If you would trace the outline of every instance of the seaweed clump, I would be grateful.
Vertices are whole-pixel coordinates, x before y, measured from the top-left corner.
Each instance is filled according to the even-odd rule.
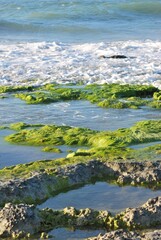
[[[51,151],[60,152],[55,146],[63,145],[76,146],[85,146],[89,149],[79,149],[75,152],[70,153],[66,156],[69,158],[74,157],[83,157],[87,158],[94,157],[99,157],[105,159],[113,160],[122,159],[124,160],[129,159],[137,159],[135,158],[143,159],[148,156],[148,149],[149,151],[149,156],[154,154],[153,158],[161,152],[153,147],[151,148],[138,150],[130,148],[131,145],[135,145],[143,143],[161,141],[161,120],[148,120],[146,121],[142,121],[137,123],[133,126],[129,128],[124,128],[113,131],[97,131],[86,128],[73,127],[67,126],[45,125],[41,125],[38,127],[30,129],[24,128],[25,126],[28,127],[31,125],[20,124],[16,125],[17,124],[11,125],[16,129],[21,130],[4,138],[8,141],[15,144],[19,144],[37,146],[43,146],[45,151]]]

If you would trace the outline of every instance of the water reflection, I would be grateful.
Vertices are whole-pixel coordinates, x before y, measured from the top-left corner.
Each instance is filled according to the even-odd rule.
[[[42,209],[47,207],[55,209],[60,209],[64,208],[68,206],[72,206],[76,208],[91,208],[99,210],[108,210],[113,213],[117,213],[123,210],[128,207],[136,207],[146,202],[150,198],[152,198],[161,195],[161,190],[155,191],[141,187],[137,187],[129,186],[121,187],[116,185],[112,185],[105,182],[96,182],[98,183],[86,185],[78,189],[69,191],[70,192],[62,193],[49,199],[45,202],[38,206]]]

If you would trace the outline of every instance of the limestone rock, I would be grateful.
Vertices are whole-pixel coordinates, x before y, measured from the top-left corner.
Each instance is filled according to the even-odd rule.
[[[127,223],[128,226],[138,225],[136,226],[146,228],[160,225],[161,225],[161,197],[155,197],[157,198],[150,199],[144,204],[140,207],[134,208],[129,208],[124,211],[123,216],[123,221]]]
[[[141,240],[141,236],[139,236],[139,234],[135,232],[129,231],[125,231],[121,229],[121,230],[112,231],[107,233],[104,235],[101,234],[96,237],[92,238],[88,238],[88,240]]]
[[[36,232],[40,227],[40,220],[39,216],[38,211],[33,205],[28,205],[24,204],[14,205],[10,203],[7,203],[0,211],[0,236],[3,237],[9,237],[24,236],[29,233],[32,234]]]

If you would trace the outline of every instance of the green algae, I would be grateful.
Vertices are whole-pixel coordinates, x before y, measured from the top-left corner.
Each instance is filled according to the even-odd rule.
[[[154,100],[161,100],[161,91],[157,92],[154,92],[153,96]]]
[[[16,122],[18,123],[13,123],[8,126],[9,129],[17,131],[22,130],[28,128],[38,128],[44,126],[41,124],[29,124],[22,122]]]
[[[19,164],[14,166],[8,167],[6,167],[2,169],[0,169],[0,179],[4,180],[7,179],[22,178],[26,178],[31,177],[34,172],[42,172],[42,171],[48,174],[49,175],[55,175],[55,172],[57,172],[56,168],[60,166],[65,166],[77,163],[86,162],[90,159],[83,159],[80,157],[74,157],[72,158],[62,158],[51,160],[41,160],[24,164]]]
[[[38,91],[32,91],[31,93],[29,92],[19,93],[15,94],[15,97],[20,98],[20,99],[25,101],[29,104],[46,104],[54,102],[72,100],[78,100],[80,97],[81,90],[66,88],[56,87],[51,85],[48,85]]]
[[[31,91],[35,88],[34,87],[30,86],[0,86],[0,93],[12,93],[20,91]]]
[[[50,230],[56,227],[77,227],[75,228],[81,227],[92,228],[107,227],[107,223],[109,220],[109,218],[112,218],[110,213],[106,211],[98,211],[87,208],[85,209],[79,209],[79,210],[72,207],[67,207],[62,210],[54,211],[56,210],[49,209],[45,209],[40,211],[40,215],[43,221],[43,226],[46,230]]]
[[[116,108],[120,109],[125,108],[129,108],[138,109],[139,107],[146,106],[156,107],[155,104],[157,95],[159,90],[153,86],[139,85],[131,85],[127,84],[123,85],[117,84],[105,84],[101,85],[93,84],[86,86],[82,86],[78,89],[74,85],[70,87],[65,87],[61,85],[52,84],[48,84],[37,88],[32,88],[32,91],[25,91],[15,94],[15,97],[19,98],[29,104],[48,104],[53,102],[75,100],[87,100],[94,104],[96,104],[100,107],[107,108]],[[152,98],[154,95],[154,101],[147,100],[146,98]],[[150,105],[151,101],[154,103]]]
[[[55,84],[49,84],[39,87],[26,87],[16,86],[18,87],[4,86],[0,87],[0,93],[10,92],[9,93],[19,92],[13,95],[18,98],[19,98],[29,104],[48,104],[53,102],[75,100],[87,100],[92,103],[96,104],[100,107],[107,108],[130,108],[137,109],[142,106],[148,106],[160,108],[158,102],[160,93],[158,89],[152,86],[140,85],[131,85],[127,84],[123,85],[117,84],[104,84],[100,85],[94,84],[89,85],[78,88],[74,85],[70,86],[66,86]],[[151,98],[154,97],[154,101],[145,99],[143,98]]]
[[[20,131],[7,137],[6,136],[6,140],[13,143],[17,143],[31,145],[39,146],[52,145],[80,145],[88,145],[88,138],[93,135],[96,131],[85,128],[74,128],[67,126],[46,125],[36,129],[31,129],[27,130],[27,129]]]
[[[34,125],[27,125],[24,123],[20,123],[11,125],[12,129],[21,130],[6,137],[5,140],[12,143],[17,144],[29,145],[36,146],[43,146],[45,151],[55,151],[59,152],[59,150],[55,149],[55,145],[85,146],[89,149],[80,149],[75,152],[68,154],[67,158],[76,157],[98,157],[104,159],[114,160],[121,159],[125,160],[128,159],[135,159],[139,157],[139,159],[144,159],[148,154],[148,150],[151,155],[155,153],[154,149],[150,151],[148,149],[142,150],[138,150],[130,149],[129,146],[134,144],[138,144],[158,141],[161,140],[161,120],[149,120],[143,121],[137,123],[133,126],[129,128],[124,128],[113,131],[99,131],[91,130],[87,128],[82,128],[66,126],[46,125],[42,125],[38,128],[26,129],[26,127],[30,127]]]
[[[46,146],[48,147],[44,147],[42,150],[42,151],[47,152],[61,153],[62,152],[61,149],[50,146]]]

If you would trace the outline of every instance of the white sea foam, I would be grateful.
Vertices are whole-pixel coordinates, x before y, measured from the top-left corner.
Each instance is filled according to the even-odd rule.
[[[50,43],[46,42],[32,43],[18,43],[14,44],[2,43],[0,45],[0,55],[1,59],[0,64],[0,85],[38,85],[52,82],[63,83],[75,83],[82,80],[85,84],[94,83],[113,83],[120,82],[118,83],[145,84],[153,84],[161,89],[161,41],[155,41],[147,40],[145,41],[125,41],[106,43],[90,43],[78,44]],[[101,55],[109,57],[116,54],[128,56],[124,59],[100,58]]]

